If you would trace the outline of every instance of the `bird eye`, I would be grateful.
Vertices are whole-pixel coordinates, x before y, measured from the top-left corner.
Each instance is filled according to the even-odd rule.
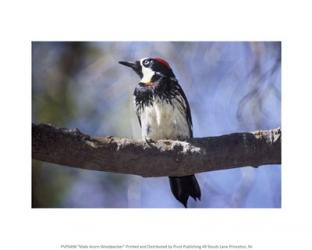
[[[150,64],[151,60],[150,59],[146,59],[143,61],[143,65],[146,67],[148,67]]]

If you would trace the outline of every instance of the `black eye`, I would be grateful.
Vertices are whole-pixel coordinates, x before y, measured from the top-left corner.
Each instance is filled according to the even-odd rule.
[[[143,66],[148,67],[150,65],[151,61],[150,59],[146,59],[144,60],[143,61]]]

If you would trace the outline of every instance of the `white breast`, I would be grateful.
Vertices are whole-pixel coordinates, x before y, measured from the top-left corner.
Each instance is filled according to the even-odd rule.
[[[171,104],[156,98],[153,103],[153,105],[147,106],[142,110],[140,115],[142,130],[142,138],[146,140],[146,138],[155,140],[162,139],[175,139],[188,138],[190,137],[190,133],[186,117],[183,110],[180,106],[181,104],[174,100],[173,100]]]

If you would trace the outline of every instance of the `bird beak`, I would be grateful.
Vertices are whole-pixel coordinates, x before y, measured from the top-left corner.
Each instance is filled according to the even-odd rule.
[[[123,61],[119,61],[119,63],[125,66],[133,68],[136,66],[136,63],[132,62]]]
[[[141,77],[142,77],[142,73],[141,68],[139,61],[134,62],[120,61],[119,62],[120,64],[131,68]]]

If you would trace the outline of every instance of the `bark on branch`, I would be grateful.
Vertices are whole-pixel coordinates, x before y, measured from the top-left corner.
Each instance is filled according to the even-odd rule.
[[[124,139],[112,137],[105,137],[93,138],[80,132],[78,129],[72,129],[58,128],[45,124],[36,125],[32,124],[32,158],[38,160],[84,169],[139,175],[146,177],[169,176],[182,176],[202,172],[234,168],[246,166],[257,166],[269,164],[281,164],[281,132],[280,128],[269,130],[231,134],[214,137],[196,138],[190,140],[186,142],[167,140],[161,140],[154,143],[147,143],[140,140]]]

